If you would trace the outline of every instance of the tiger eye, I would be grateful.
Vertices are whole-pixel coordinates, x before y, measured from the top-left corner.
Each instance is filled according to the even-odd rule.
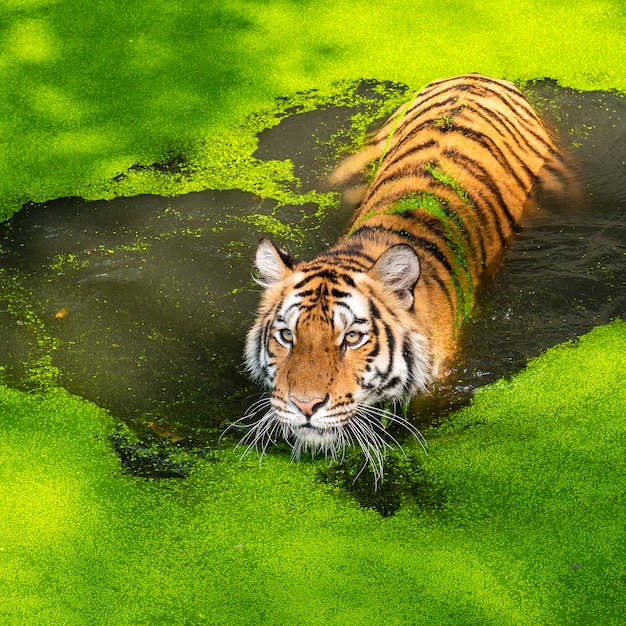
[[[281,340],[286,343],[292,343],[293,339],[293,333],[290,329],[286,328],[279,330],[278,334]]]
[[[349,345],[353,345],[359,342],[363,338],[363,333],[356,331],[350,331],[345,334],[344,338],[344,342]]]

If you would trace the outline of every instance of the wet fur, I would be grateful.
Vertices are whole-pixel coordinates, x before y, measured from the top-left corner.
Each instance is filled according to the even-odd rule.
[[[310,262],[297,261],[265,239],[257,249],[256,264],[264,290],[256,322],[247,336],[246,359],[250,374],[270,389],[270,398],[254,407],[242,421],[252,424],[242,443],[262,451],[280,438],[290,442],[297,457],[303,449],[339,458],[348,444],[360,445],[378,478],[382,476],[385,447],[399,445],[382,425],[381,419],[400,422],[421,441],[421,436],[407,421],[373,405],[406,400],[445,375],[447,364],[455,356],[460,329],[473,304],[474,290],[519,227],[525,203],[539,178],[565,183],[564,165],[552,136],[514,85],[476,74],[433,82],[412,101],[402,106],[373,138],[369,146],[343,163],[333,176],[335,182],[348,178],[374,160],[377,168],[345,238]]]

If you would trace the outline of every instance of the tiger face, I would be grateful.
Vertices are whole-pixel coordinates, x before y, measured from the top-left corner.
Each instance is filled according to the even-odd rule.
[[[432,378],[432,364],[427,340],[413,311],[414,291],[420,272],[419,260],[413,249],[405,245],[391,247],[376,260],[363,258],[361,264],[338,257],[318,258],[308,263],[297,263],[267,239],[260,241],[255,261],[265,290],[256,323],[248,334],[246,348],[247,365],[253,377],[264,382],[271,391],[268,411],[255,425],[251,440],[261,444],[278,434],[293,444],[295,452],[321,450],[333,456],[349,442],[356,442],[364,449],[379,449],[384,439],[384,428],[372,428],[373,403],[407,398],[426,387]]]

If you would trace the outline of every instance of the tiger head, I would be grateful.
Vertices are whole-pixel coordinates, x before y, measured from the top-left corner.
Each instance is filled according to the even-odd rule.
[[[359,444],[371,463],[380,458],[381,450],[389,446],[380,416],[393,421],[405,421],[391,413],[372,406],[380,402],[404,399],[425,388],[432,378],[432,364],[427,341],[414,310],[414,289],[420,275],[420,263],[414,250],[408,245],[394,245],[375,258],[332,250],[309,262],[297,262],[265,238],[258,244],[256,264],[264,290],[256,322],[248,334],[245,353],[247,366],[253,378],[260,380],[271,390],[270,398],[252,407],[253,426],[244,439],[250,446],[264,449],[279,436],[291,443],[296,457],[302,449],[312,452],[319,450],[334,457],[349,443]]]

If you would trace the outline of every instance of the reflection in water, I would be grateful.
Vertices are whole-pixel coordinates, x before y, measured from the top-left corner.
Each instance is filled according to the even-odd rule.
[[[243,340],[254,314],[258,295],[250,274],[257,240],[273,227],[272,239],[307,258],[335,241],[348,221],[352,209],[346,206],[320,219],[314,206],[282,206],[238,191],[208,191],[170,199],[143,196],[99,203],[68,199],[25,208],[5,226],[0,259],[0,338],[5,380],[25,387],[36,377],[54,376],[64,387],[111,410],[140,432],[170,440],[201,442],[212,440],[228,421],[238,418],[259,394],[241,369]],[[555,124],[565,145],[571,146],[584,192],[584,205],[575,209],[540,200],[541,208],[530,211],[525,229],[508,252],[504,267],[481,292],[474,319],[467,329],[464,358],[455,371],[446,398],[465,399],[475,387],[518,370],[528,358],[553,345],[586,332],[594,326],[626,314],[626,99],[614,94],[572,92],[545,82],[530,87],[530,98]],[[292,115],[260,136],[258,159],[291,159],[305,189],[322,188],[329,157],[325,141],[348,122],[353,111],[345,106]],[[289,233],[304,233],[290,242]]]

